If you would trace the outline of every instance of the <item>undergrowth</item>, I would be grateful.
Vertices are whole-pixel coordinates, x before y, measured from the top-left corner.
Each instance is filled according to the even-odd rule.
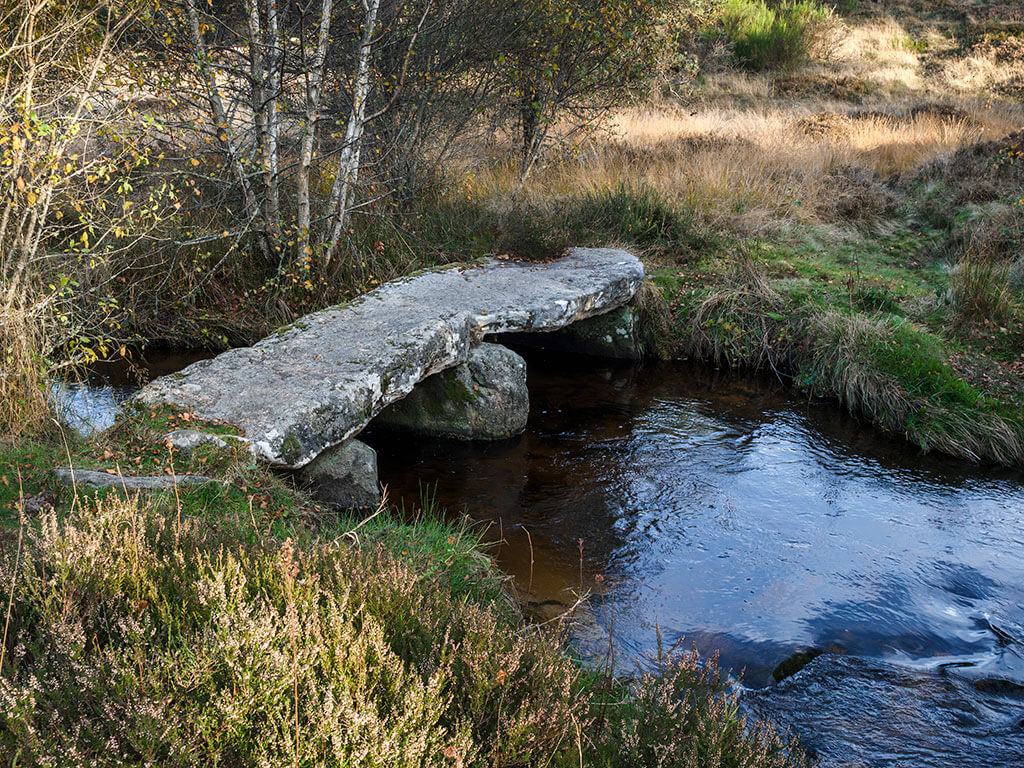
[[[735,55],[745,65],[757,70],[791,70],[819,53],[825,52],[829,39],[836,34],[837,22],[832,9],[813,0],[784,0],[770,5],[763,0],[728,0],[723,5],[722,18],[726,34],[732,44]]]
[[[216,501],[206,488],[143,499],[118,493],[75,496],[69,508],[0,529],[0,603],[12,606],[0,657],[0,751],[18,766],[69,765],[534,766],[801,766],[800,753],[761,724],[746,724],[720,671],[691,654],[660,654],[654,667],[634,679],[615,679],[571,661],[557,632],[524,623],[470,526],[421,515],[410,521],[386,511],[363,521],[295,509],[283,519]]]

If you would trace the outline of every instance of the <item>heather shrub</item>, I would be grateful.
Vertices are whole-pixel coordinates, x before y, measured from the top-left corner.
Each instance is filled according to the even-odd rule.
[[[533,629],[514,632],[508,605],[454,597],[446,573],[426,576],[380,541],[263,538],[206,521],[148,510],[138,501],[110,498],[78,509],[63,521],[53,513],[25,531],[21,553],[8,536],[0,569],[4,607],[15,589],[0,680],[0,750],[22,765],[83,764],[424,766],[538,760],[557,751],[573,724],[586,718],[584,702],[570,694],[578,673],[556,643]],[[481,566],[465,560],[455,570]]]
[[[664,652],[660,647],[633,682],[629,698],[617,717],[613,717],[606,732],[602,765],[618,768],[647,768],[652,765],[667,768],[704,768],[710,765],[732,768],[767,766],[799,768],[807,764],[795,744],[782,740],[764,723],[748,723],[739,706],[738,694],[714,661],[704,662],[695,653]]]
[[[205,518],[188,516],[206,496],[181,490],[180,500],[141,501],[114,494],[95,500],[76,495],[71,511],[0,529],[0,605],[9,609],[0,650],[0,752],[18,766],[75,765],[274,766],[450,766],[689,765],[797,766],[801,759],[769,730],[745,724],[720,672],[691,655],[659,657],[658,666],[634,680],[617,680],[573,662],[557,632],[525,623],[469,528],[433,520],[410,524],[386,512],[363,525],[344,520],[287,523],[211,509]]]

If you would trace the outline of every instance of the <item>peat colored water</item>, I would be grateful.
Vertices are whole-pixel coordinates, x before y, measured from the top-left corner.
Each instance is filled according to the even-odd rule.
[[[921,454],[900,439],[886,437],[842,414],[834,403],[801,401],[773,380],[749,379],[685,363],[611,367],[578,360],[530,357],[531,419],[526,433],[517,439],[492,444],[422,441],[372,431],[368,439],[379,451],[381,478],[395,498],[414,505],[425,488],[446,508],[488,522],[497,562],[516,577],[517,588],[543,618],[584,588],[598,591],[580,642],[602,653],[610,626],[617,660],[625,666],[654,648],[659,629],[665,641],[720,654],[722,665],[743,673],[744,685],[760,689],[773,683],[772,670],[797,652],[810,649],[867,661],[871,685],[857,687],[854,673],[828,667],[828,654],[778,688],[750,694],[758,712],[790,711],[782,720],[836,765],[1024,765],[1024,474]],[[889,727],[888,737],[857,732],[856,717],[873,712],[875,729]],[[918,742],[921,726],[922,717],[939,733],[925,747]],[[933,683],[949,693],[946,702],[927,686]],[[815,685],[839,696],[826,701]],[[905,717],[886,704],[900,701]],[[850,678],[849,687],[825,683]],[[817,674],[800,689],[795,681]]]

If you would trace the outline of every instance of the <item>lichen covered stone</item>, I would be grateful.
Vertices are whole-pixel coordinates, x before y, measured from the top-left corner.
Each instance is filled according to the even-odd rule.
[[[500,439],[512,437],[525,429],[529,413],[529,400],[526,378],[526,363],[518,354],[500,345],[485,343],[471,348],[466,362],[433,375],[418,384],[408,396],[383,410],[372,423],[377,426],[433,436],[461,439]]]
[[[603,358],[638,361],[644,357],[644,345],[637,309],[630,305],[611,310],[603,314],[581,320],[566,327],[548,333],[521,333],[509,334],[501,339],[517,345]]]
[[[298,473],[300,482],[307,488],[314,499],[335,506],[347,509],[364,509],[376,507],[379,503],[381,496],[378,476],[376,451],[361,441],[351,439],[322,453]]]

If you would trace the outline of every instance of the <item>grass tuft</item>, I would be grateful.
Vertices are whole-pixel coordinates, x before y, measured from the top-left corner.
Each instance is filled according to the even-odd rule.
[[[722,17],[727,35],[732,42],[734,53],[744,65],[756,70],[792,70],[825,50],[827,42],[836,35],[838,22],[831,8],[810,0],[787,0],[769,5],[763,0],[727,0],[723,7]]]
[[[1024,319],[1024,303],[1020,292],[1012,285],[1012,266],[1008,264],[993,263],[967,256],[952,272],[949,285],[944,297],[957,319],[964,324],[979,323],[1005,324]]]
[[[46,431],[52,426],[53,411],[47,388],[47,365],[42,356],[44,345],[39,324],[24,307],[15,305],[0,314],[0,397],[0,440],[13,442],[30,435]]]

